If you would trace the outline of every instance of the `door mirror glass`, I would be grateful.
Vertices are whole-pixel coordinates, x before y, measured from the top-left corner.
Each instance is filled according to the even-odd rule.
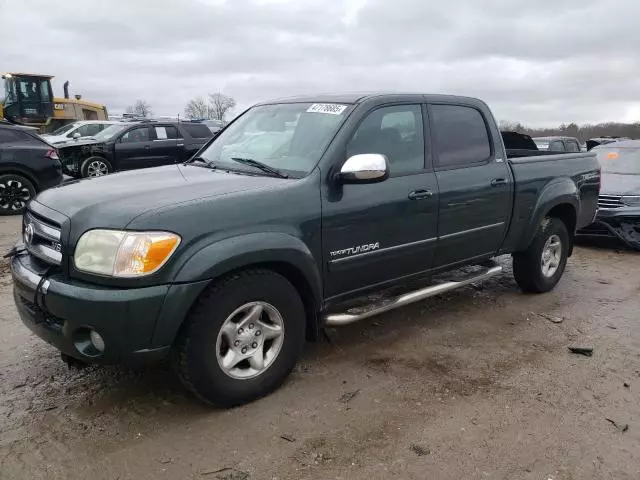
[[[74,132],[72,136],[72,138],[77,139],[81,137],[82,136],[80,132]]]
[[[358,154],[350,157],[345,162],[336,176],[336,180],[342,184],[353,183],[375,183],[383,181],[387,179],[389,175],[389,166],[386,156],[379,154]]]

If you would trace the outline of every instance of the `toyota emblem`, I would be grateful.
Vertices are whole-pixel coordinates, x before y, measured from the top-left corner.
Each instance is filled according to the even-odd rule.
[[[33,224],[30,223],[26,225],[24,232],[24,240],[26,244],[30,245],[33,241],[34,233],[35,233],[34,229]]]

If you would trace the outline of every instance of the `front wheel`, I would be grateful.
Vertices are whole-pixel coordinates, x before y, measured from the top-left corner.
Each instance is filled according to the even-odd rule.
[[[305,311],[299,295],[289,281],[277,273],[266,270],[249,270],[231,276],[209,288],[202,296],[194,307],[175,347],[177,371],[185,386],[207,403],[228,407],[243,404],[268,394],[279,386],[293,369],[304,343],[305,333]]]
[[[570,245],[570,238],[566,226],[561,219],[550,217],[545,217],[540,224],[532,242],[526,251],[513,253],[513,270],[515,279],[521,289],[525,292],[544,293],[553,289],[563,275],[567,262]]]
[[[34,185],[27,179],[21,175],[11,174],[0,175],[0,215],[17,215],[22,214],[26,211],[26,207],[30,200],[35,197],[36,193]]]
[[[110,162],[104,158],[97,156],[86,158],[82,163],[80,170],[80,174],[82,178],[90,178],[102,176],[106,175],[113,172],[113,168]]]

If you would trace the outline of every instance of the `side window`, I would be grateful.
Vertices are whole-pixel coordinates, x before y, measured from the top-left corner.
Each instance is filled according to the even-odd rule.
[[[88,124],[90,125],[86,125],[86,133],[82,135],[85,136],[93,136],[97,134],[102,130],[103,126],[100,124]]]
[[[188,135],[193,138],[209,138],[213,136],[213,134],[209,128],[205,124],[197,123],[184,122],[180,125]]]
[[[145,142],[149,141],[149,131],[148,127],[138,127],[140,128],[135,128],[125,133],[120,139],[121,143],[132,143]]]
[[[454,105],[430,105],[430,112],[439,167],[454,167],[480,163],[488,160],[491,155],[490,139],[484,119],[481,113],[474,108]]]
[[[176,127],[172,126],[158,126],[154,128],[157,140],[161,140],[174,139],[178,138],[178,133]]]
[[[580,152],[580,150],[579,146],[575,141],[571,140],[570,140],[566,142],[566,151],[569,152],[575,153],[576,152]]]
[[[76,133],[80,133],[82,137],[91,135],[90,130],[91,125],[87,124],[88,125],[83,125],[78,128],[67,135],[68,137],[72,136]]]
[[[563,152],[565,151],[563,142],[561,141],[552,141],[549,147],[549,151],[556,152]]]
[[[421,105],[400,105],[380,108],[368,114],[355,132],[347,147],[347,157],[358,154],[371,153],[377,153],[385,155],[388,160],[391,174],[395,175],[416,172],[424,169],[424,144],[422,114]]]

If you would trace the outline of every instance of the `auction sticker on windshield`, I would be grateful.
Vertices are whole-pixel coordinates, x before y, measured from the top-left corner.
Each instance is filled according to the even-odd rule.
[[[334,104],[313,104],[305,111],[308,113],[320,113],[337,115],[341,115],[347,107],[346,105]]]

